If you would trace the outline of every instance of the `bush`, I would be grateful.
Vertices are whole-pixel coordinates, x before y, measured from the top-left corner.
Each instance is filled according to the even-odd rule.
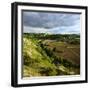
[[[56,69],[49,67],[47,68],[40,68],[40,73],[41,75],[50,76],[55,76],[57,73]]]
[[[56,52],[54,51],[56,51],[56,47],[54,47],[52,51]]]
[[[24,54],[23,57],[24,61],[24,65],[29,65],[30,63],[30,59],[29,55],[25,52],[22,54]]]

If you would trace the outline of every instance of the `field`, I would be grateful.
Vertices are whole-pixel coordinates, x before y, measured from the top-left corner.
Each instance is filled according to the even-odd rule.
[[[29,77],[46,76],[52,76],[69,75],[79,75],[80,73],[80,35],[74,34],[54,34],[38,33],[39,34],[33,33],[24,33],[23,36],[23,62],[24,60],[23,69],[23,77]]]

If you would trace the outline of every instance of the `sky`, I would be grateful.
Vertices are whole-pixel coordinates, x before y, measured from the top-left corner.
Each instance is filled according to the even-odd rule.
[[[79,34],[80,32],[80,14],[70,13],[57,13],[53,12],[55,13],[45,12],[37,12],[23,11],[23,16],[22,14],[23,18],[23,32],[26,33],[42,33],[57,34]]]

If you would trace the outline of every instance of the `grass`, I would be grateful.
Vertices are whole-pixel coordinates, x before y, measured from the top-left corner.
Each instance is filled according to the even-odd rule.
[[[24,75],[22,76],[34,76],[34,75],[36,71],[36,76],[39,76],[40,74],[39,70],[40,71],[43,67],[43,71],[45,68],[46,70],[49,69],[53,71],[54,71],[55,67],[55,65],[51,63],[51,58],[46,55],[46,54],[38,44],[37,41],[33,41],[32,39],[28,39],[25,37],[24,39],[23,37],[24,46],[23,50],[24,64]],[[33,70],[33,74],[32,72]],[[28,75],[29,74],[31,75]]]
[[[80,74],[80,66],[79,68],[80,62],[80,56],[78,59],[77,55],[79,52],[79,45],[74,45],[66,43],[68,42],[58,41],[58,42],[55,40],[43,39],[45,40],[35,38],[34,34],[30,35],[26,34],[23,34],[23,58],[24,62],[23,69],[23,77],[27,77],[44,76],[49,76],[66,75],[75,75]]]

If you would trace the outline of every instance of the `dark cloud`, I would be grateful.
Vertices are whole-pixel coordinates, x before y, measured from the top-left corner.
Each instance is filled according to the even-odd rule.
[[[75,25],[78,21],[79,19],[80,21],[80,15],[78,14],[74,14],[60,13],[53,13],[39,12],[28,12],[30,11],[26,12],[27,11],[23,12],[23,25],[25,26],[34,27],[45,28],[49,29],[50,28],[60,27],[61,26],[62,27],[71,26]]]

